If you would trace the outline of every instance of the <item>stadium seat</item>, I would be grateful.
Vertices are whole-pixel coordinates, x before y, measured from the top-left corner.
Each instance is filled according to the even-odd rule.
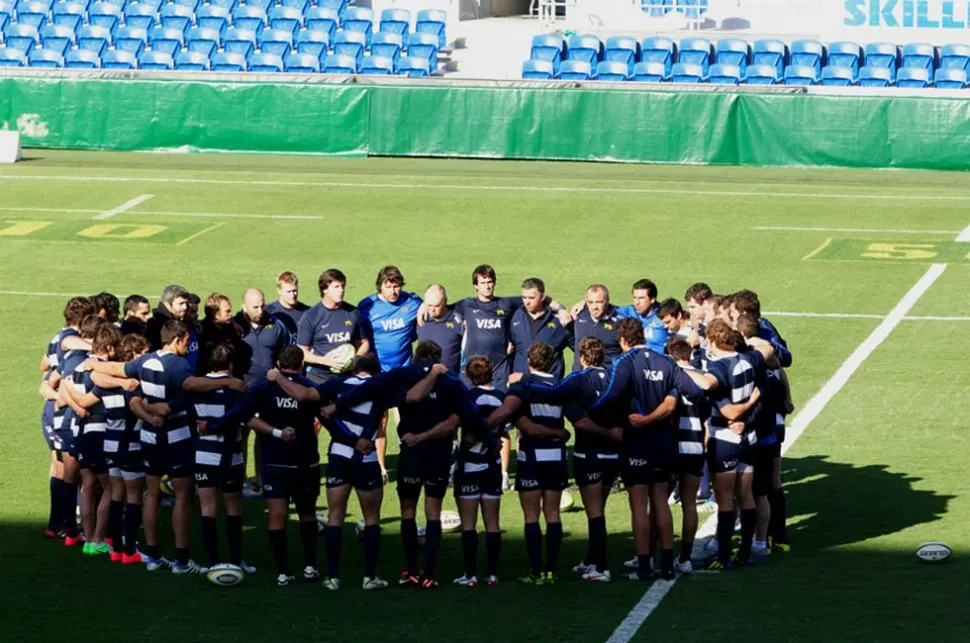
[[[760,64],[751,64],[746,69],[744,83],[751,85],[773,85],[778,83],[777,69],[774,65]]]
[[[429,67],[433,70],[437,68],[438,46],[438,42],[433,34],[420,32],[409,34],[407,52],[410,57],[419,57],[426,58],[429,63]]]
[[[124,70],[129,70],[138,68],[138,60],[136,56],[128,51],[111,50],[103,53],[101,57],[101,65],[103,69]]]
[[[132,28],[140,28],[149,31],[155,26],[157,14],[155,8],[148,3],[134,2],[128,4],[125,9],[125,26]]]
[[[93,51],[77,49],[70,49],[65,56],[65,66],[70,69],[91,69],[100,67],[100,57]]]
[[[892,86],[895,82],[895,71],[886,67],[867,65],[860,70],[858,84],[863,87],[887,87]],[[847,68],[835,68],[829,67],[825,69],[845,69]],[[823,85],[830,84],[825,82],[823,77]],[[849,75],[849,80],[852,80],[851,75]],[[851,82],[842,85],[852,84]]]
[[[870,67],[884,67],[890,70],[892,78],[894,79],[899,63],[900,56],[898,47],[894,44],[890,43],[870,43],[865,46],[865,66]]]
[[[715,64],[710,67],[708,77],[708,82],[712,84],[725,85],[736,85],[740,84],[744,76],[744,71],[739,65],[725,64]]]
[[[151,7],[155,11],[156,15],[161,9],[166,0],[130,0],[129,4],[124,6],[129,6],[133,4],[143,5]]]
[[[348,5],[348,0],[318,0],[318,4],[319,6],[337,11],[338,13],[342,11]]]
[[[113,33],[118,26],[123,22],[124,16],[124,12],[121,5],[105,2],[99,2],[90,5],[88,12],[88,23],[93,26],[103,27],[109,30]]]
[[[53,22],[55,25],[68,27],[75,31],[83,21],[86,9],[84,4],[76,2],[62,2],[55,5],[52,13],[53,17]]]
[[[174,61],[172,56],[161,52],[153,51],[144,51],[138,58],[138,67],[143,70],[152,70],[157,71],[172,70],[174,67]]]
[[[296,51],[301,54],[311,55],[315,56],[320,60],[325,56],[329,47],[329,36],[326,31],[318,30],[303,30],[297,33],[295,41]]]
[[[702,64],[692,63],[677,63],[672,66],[670,81],[674,83],[691,84],[700,83],[705,81],[707,77],[707,71]]]
[[[379,27],[380,32],[397,34],[401,36],[402,42],[406,41],[409,31],[411,19],[411,14],[409,10],[403,9],[386,9],[381,12]]]
[[[808,86],[815,85],[818,81],[818,77],[815,68],[812,66],[791,64],[786,67],[783,78],[783,84],[795,86]]]
[[[56,51],[39,48],[35,48],[28,57],[28,66],[42,68],[60,68],[64,66],[64,58],[62,54]]]
[[[784,68],[788,63],[788,50],[786,44],[779,40],[757,40],[753,45],[751,64],[760,66],[769,65],[775,67],[775,76],[776,80],[780,80],[783,74]],[[763,70],[758,73],[763,73]]]
[[[324,62],[323,72],[329,74],[356,74],[358,67],[358,61],[356,57],[350,56],[333,54],[325,57]]]
[[[183,71],[206,71],[210,69],[210,57],[200,52],[188,51],[179,53],[174,57],[175,69]]]
[[[196,14],[196,27],[215,30],[221,34],[225,32],[231,22],[231,13],[229,9],[220,6],[209,4],[200,6]]]
[[[143,28],[124,26],[118,28],[114,40],[116,50],[127,51],[133,54],[137,57],[145,48],[148,42],[148,32]]]
[[[563,80],[581,81],[588,80],[592,77],[592,66],[589,62],[580,60],[566,60],[561,64],[559,78]]]
[[[734,66],[739,68],[743,74],[750,58],[750,47],[746,41],[738,39],[725,39],[715,42],[715,63],[721,65]]]
[[[280,65],[282,68],[282,58],[289,54],[293,44],[293,35],[290,31],[271,29],[265,29],[258,38],[259,52],[266,54],[271,54],[280,58]],[[252,57],[248,57],[248,66],[252,71]]]
[[[662,17],[670,12],[674,11],[675,0],[642,0],[642,6],[643,12],[647,13],[652,17]]]
[[[152,51],[166,54],[172,57],[184,44],[184,33],[178,29],[168,29],[163,27],[157,26],[150,33],[149,44]]]
[[[798,40],[791,44],[789,65],[798,66],[806,66],[814,68],[816,79],[825,63],[824,57],[825,51],[821,42],[814,40]]]
[[[246,57],[242,54],[229,51],[215,54],[210,60],[211,66],[211,70],[215,72],[241,72],[246,71]]]
[[[23,50],[3,47],[0,50],[0,67],[23,67],[27,65],[27,56]]]
[[[104,27],[100,27],[89,25],[84,25],[78,31],[78,47],[81,49],[92,50],[100,56],[105,52],[112,43],[111,31]]]
[[[308,9],[311,4],[310,0],[282,0],[282,6],[296,9],[300,12],[301,16],[305,14],[306,10]]]
[[[434,69],[426,58],[419,56],[403,56],[400,61],[398,67],[397,75],[404,75],[410,77],[425,77],[430,76]],[[412,36],[421,34],[411,34]]]
[[[196,12],[201,4],[202,0],[172,0],[175,4],[187,7],[194,13]]]
[[[608,39],[605,45],[604,56],[604,60],[625,63],[631,71],[633,67],[640,58],[640,46],[637,40],[631,37],[619,36]]]
[[[639,62],[634,65],[631,80],[638,82],[645,82],[658,83],[663,82],[669,79],[666,68],[662,63],[650,62]]]
[[[35,46],[39,45],[40,37],[38,30],[34,27],[29,25],[21,25],[16,23],[7,26],[4,36],[4,40],[6,48],[20,50],[26,57]]]
[[[956,68],[941,68],[936,71],[934,78],[934,86],[940,89],[964,89],[967,85],[967,73],[965,70]]]
[[[594,35],[573,35],[568,38],[566,56],[567,60],[574,60],[583,61],[593,64],[599,63],[603,56],[603,47],[602,43],[598,37]]]
[[[237,7],[246,6],[260,9],[264,12],[268,12],[271,7],[275,4],[274,0],[246,0],[246,2],[238,4]]]
[[[522,78],[529,80],[549,80],[554,78],[554,67],[552,61],[548,60],[532,59],[524,61],[522,69]]]
[[[394,73],[395,69],[395,61],[387,56],[370,55],[363,58],[359,69],[359,73],[365,75],[390,75]]]
[[[596,65],[596,72],[595,79],[600,81],[615,82],[627,81],[630,77],[630,69],[625,63],[613,61],[602,61]]]
[[[209,0],[210,5],[221,7],[227,10],[231,14],[235,9],[238,5],[237,0]]]
[[[562,37],[554,34],[544,34],[534,36],[532,40],[530,52],[530,59],[535,60],[545,60],[553,64],[554,74],[558,73],[558,69],[561,63],[564,43]],[[421,38],[426,41],[428,46],[433,46],[437,48],[437,38],[432,34],[427,34]],[[412,55],[422,55],[418,52],[408,51]],[[429,60],[431,60],[430,54],[428,54]]]
[[[646,38],[641,41],[641,62],[656,62],[664,64],[668,76],[677,53],[676,44],[670,38],[656,37]]]
[[[931,78],[928,70],[923,68],[915,67],[908,67],[904,66],[898,70],[897,75],[896,85],[901,88],[924,88],[931,86]]]
[[[705,77],[710,67],[712,46],[709,40],[698,38],[687,38],[680,41],[677,63],[693,64],[702,66]],[[671,74],[675,75],[672,69]]]
[[[438,49],[443,49],[447,46],[446,33],[447,15],[445,11],[432,9],[420,11],[417,14],[415,26],[415,31],[419,33],[428,33],[437,36],[438,40]]]
[[[374,34],[372,39],[371,48],[371,55],[378,57],[383,57],[391,59],[394,64],[395,68],[402,53],[404,42],[402,34],[392,32],[385,32],[381,31]]]
[[[160,12],[160,21],[162,26],[169,29],[177,29],[185,33],[191,25],[194,17],[194,12],[191,8],[178,4],[170,3],[163,6]]]
[[[365,47],[369,47],[373,31],[373,25],[374,17],[372,9],[361,7],[349,7],[340,14],[341,26],[345,31],[362,33],[365,37]]]
[[[292,33],[296,33],[303,25],[303,15],[301,11],[293,7],[277,6],[270,9],[268,16],[270,23],[272,29],[288,30]]]
[[[268,24],[268,18],[265,10],[259,7],[248,5],[243,5],[238,7],[234,10],[232,15],[233,21],[233,26],[239,29],[252,32],[258,36]]]
[[[830,43],[828,47],[828,66],[846,67],[853,70],[853,77],[857,79],[862,57],[862,49],[857,43],[844,41]]]
[[[966,71],[970,71],[970,46],[962,44],[947,44],[940,48],[940,69],[956,69]]]
[[[830,65],[823,68],[821,73],[820,84],[823,86],[831,86],[846,87],[855,84],[855,78],[851,68],[835,66]]]
[[[936,51],[933,45],[925,43],[911,43],[904,45],[902,52],[902,67],[922,69],[927,71],[930,76],[936,70]]]
[[[68,48],[76,44],[76,40],[75,31],[71,28],[63,25],[47,24],[40,31],[41,44],[44,50],[56,52],[63,56]]]
[[[255,50],[258,41],[256,32],[236,27],[230,27],[226,32],[223,38],[223,47],[225,52],[230,53],[235,53],[247,57]]]
[[[320,72],[320,58],[309,54],[292,53],[284,59],[284,71],[291,73],[316,73]]]
[[[221,42],[221,36],[219,31],[212,29],[194,27],[189,30],[185,40],[188,51],[202,53],[208,58],[219,49]]]
[[[283,57],[278,54],[272,53],[255,53],[249,56],[247,63],[248,71],[260,73],[281,73],[284,69]]]
[[[15,14],[13,8],[6,5],[0,4],[0,35],[1,37],[7,25],[11,23]]]
[[[336,34],[339,22],[339,18],[337,12],[332,9],[321,7],[311,7],[305,15],[307,29],[316,31],[320,30],[328,32],[329,42],[333,42]]]
[[[47,21],[49,8],[45,3],[37,2],[21,2],[16,5],[16,14],[18,24],[34,27],[39,30],[45,25]]]
[[[346,31],[339,31],[333,43],[333,50],[334,54],[339,55],[352,56],[357,62],[358,67],[366,47],[366,37],[362,32]]]

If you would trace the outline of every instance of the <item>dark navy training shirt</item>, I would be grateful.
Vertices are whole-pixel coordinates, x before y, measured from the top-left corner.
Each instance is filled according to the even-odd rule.
[[[457,375],[461,368],[461,356],[463,336],[463,317],[450,307],[448,313],[441,319],[430,319],[424,322],[423,326],[417,326],[417,340],[424,341],[429,340],[434,342],[442,349],[441,363],[448,367],[449,371]]]
[[[237,348],[236,365],[237,371],[243,373],[243,378],[247,384],[252,385],[265,377],[267,371],[274,366],[280,351],[289,341],[289,334],[281,322],[269,315],[264,314],[263,318],[258,326],[254,328],[244,313],[240,312],[235,316],[234,321],[242,333],[241,341],[236,343]]]
[[[335,348],[344,344],[356,344],[360,342],[362,335],[359,313],[355,307],[344,302],[335,309],[330,309],[319,303],[306,312],[300,320],[297,338],[297,345],[309,347],[314,355],[323,356]],[[311,372],[325,373],[330,372],[324,367],[312,365],[307,368]]]
[[[520,298],[496,297],[485,303],[475,297],[461,300],[455,306],[455,311],[465,320],[465,333],[462,348],[461,366],[463,370],[472,357],[479,355],[488,357],[493,365],[493,384],[501,389],[506,386],[511,363],[508,348],[510,337],[511,319],[515,311],[522,307]]]
[[[302,317],[311,308],[303,302],[298,301],[294,307],[290,308],[284,307],[278,300],[265,305],[264,312],[280,322],[286,329],[290,337],[289,343],[296,344],[299,323]]]
[[[581,369],[578,347],[582,339],[586,337],[595,337],[603,343],[605,351],[605,365],[608,366],[622,353],[617,332],[619,322],[621,319],[616,308],[610,304],[605,310],[603,315],[595,321],[590,314],[588,308],[584,307],[574,322],[573,327],[574,342],[573,346],[574,354],[572,371],[577,371]]]
[[[565,369],[563,355],[564,350],[571,347],[573,343],[573,336],[572,329],[561,324],[556,314],[547,308],[538,318],[534,319],[523,306],[513,314],[510,332],[511,338],[514,348],[512,372],[525,374],[529,372],[527,354],[529,348],[533,342],[538,341],[545,343],[553,349],[555,357],[550,373],[558,378],[562,377]]]

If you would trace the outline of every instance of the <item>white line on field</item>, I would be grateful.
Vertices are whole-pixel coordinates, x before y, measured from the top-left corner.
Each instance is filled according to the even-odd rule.
[[[748,191],[686,190],[660,188],[586,187],[581,186],[489,185],[463,184],[337,182],[327,181],[284,181],[229,179],[174,178],[166,177],[27,175],[0,175],[0,180],[19,181],[23,180],[140,183],[226,185],[244,185],[294,187],[319,187],[365,189],[400,189],[470,191],[505,191],[539,193],[649,194],[709,197],[834,199],[839,200],[916,201],[970,201],[969,195],[866,194]]]
[[[0,211],[7,212],[27,212],[50,213],[82,213],[86,214],[103,212],[103,210],[97,209],[56,208],[13,207],[0,207]]]
[[[956,234],[960,231],[938,230],[894,229],[864,228],[822,227],[805,227],[773,226],[757,226],[752,230],[761,231],[778,231],[801,232],[836,232],[859,233],[883,233],[906,234],[930,234],[949,235]],[[970,235],[970,227],[963,233]],[[970,242],[970,236],[966,239]]]
[[[970,242],[970,226],[967,226],[957,237],[955,241],[958,242]]]
[[[131,214],[156,216],[196,218],[225,218],[258,219],[312,220],[324,220],[323,216],[312,215],[270,214],[228,213],[188,212],[158,211],[139,211]],[[75,213],[80,214],[100,213],[104,211],[92,209],[52,208],[0,207],[0,212],[26,212],[49,213]],[[95,217],[99,219],[108,217]],[[120,214],[120,210],[114,214]]]
[[[822,318],[845,319],[883,319],[886,315],[878,314],[848,313],[826,313],[804,312],[793,312],[767,311],[763,313],[765,317],[784,317],[807,318]]]
[[[812,422],[843,387],[862,364],[887,337],[945,270],[947,264],[932,264],[928,270],[903,297],[877,327],[850,355],[832,377],[808,403],[796,417],[786,433],[786,440],[781,448],[783,454],[794,444]],[[650,616],[678,580],[656,581],[632,609],[610,637],[606,643],[628,643],[635,635],[646,619]],[[716,515],[704,521],[696,536],[696,542],[701,543],[703,538],[713,535],[716,529]]]
[[[143,194],[133,198],[117,207],[103,212],[95,217],[96,220],[102,220],[107,219],[119,214],[126,212],[151,199],[155,195],[149,194]]]

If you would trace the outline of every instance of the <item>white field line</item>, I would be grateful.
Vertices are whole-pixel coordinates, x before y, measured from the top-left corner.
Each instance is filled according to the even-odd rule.
[[[956,239],[956,242],[970,242],[970,226],[968,226],[961,232],[960,232]]]
[[[323,220],[324,216],[312,215],[282,214],[219,213],[197,212],[147,211],[142,210],[131,214],[166,217],[207,218],[254,219],[314,220]],[[56,208],[0,207],[0,212],[24,212],[81,214],[102,213],[102,210],[90,209]],[[107,218],[99,216],[95,219]],[[119,215],[122,212],[114,212]]]
[[[752,230],[761,231],[800,232],[835,232],[858,233],[881,233],[904,234],[930,234],[949,235],[958,234],[960,231],[952,230],[935,230],[863,228],[827,227],[771,226],[757,226]],[[966,240],[970,241],[970,226],[962,233],[968,235]]]
[[[889,335],[924,294],[946,269],[946,264],[932,264],[928,270],[903,297],[877,327],[850,355],[832,377],[806,405],[793,421],[786,434],[786,440],[782,447],[783,454],[795,443],[805,430],[844,386],[862,364]],[[635,636],[639,629],[677,582],[676,578],[670,581],[656,581],[631,610],[609,638],[607,643],[628,643]],[[716,515],[707,519],[697,532],[696,541],[700,544],[703,539],[713,535],[716,529]]]
[[[119,214],[126,212],[151,199],[155,195],[149,194],[143,194],[133,198],[117,207],[103,212],[95,217],[96,220],[102,220],[107,219]]]
[[[64,175],[0,175],[0,180],[20,181],[99,182],[134,183],[266,186],[273,187],[325,187],[329,188],[473,191],[499,191],[543,193],[640,194],[674,195],[707,197],[832,199],[839,200],[912,201],[970,201],[970,195],[949,195],[816,193],[798,192],[700,190],[688,190],[659,188],[556,186],[417,183],[390,183],[311,181],[283,181],[261,180],[115,176],[101,175],[88,176]]]

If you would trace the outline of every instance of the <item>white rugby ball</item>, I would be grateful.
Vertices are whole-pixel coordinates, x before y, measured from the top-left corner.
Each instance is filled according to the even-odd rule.
[[[245,573],[240,567],[230,564],[219,564],[210,568],[206,575],[208,580],[215,585],[222,587],[229,587],[237,585],[243,581],[245,577]]]
[[[362,539],[364,534],[364,530],[366,526],[365,520],[361,519],[356,522],[354,526],[354,530],[356,538]]]
[[[453,511],[442,511],[440,517],[443,533],[451,533],[460,530],[461,526],[461,520],[459,514]]]
[[[952,555],[952,551],[949,546],[941,542],[927,542],[920,545],[915,553],[920,560],[926,563],[941,563],[947,561]]]
[[[356,352],[355,347],[351,344],[343,344],[333,349],[327,353],[327,358],[337,363],[339,366],[333,366],[329,369],[334,373],[344,373],[351,369],[353,365]]]
[[[322,534],[328,524],[329,519],[328,517],[328,513],[324,511],[316,512],[316,517],[318,532]]]
[[[571,493],[567,491],[563,491],[561,496],[560,503],[560,510],[563,511],[567,510],[573,507],[575,503],[575,501]]]

